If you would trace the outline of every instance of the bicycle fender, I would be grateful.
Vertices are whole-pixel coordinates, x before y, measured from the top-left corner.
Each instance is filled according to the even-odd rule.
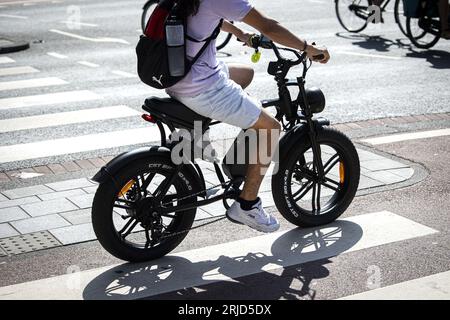
[[[287,154],[298,142],[300,140],[306,139],[309,133],[309,129],[306,123],[300,123],[290,130],[291,131],[286,132],[280,140],[278,145],[279,159],[284,159],[287,155]],[[319,132],[321,128],[330,124],[329,120],[324,118],[319,118],[314,120],[313,121],[315,126],[316,132]]]
[[[102,183],[113,177],[123,168],[134,161],[156,156],[165,157],[170,161],[171,159],[171,152],[169,148],[158,146],[152,146],[150,147],[143,147],[120,154],[113,159],[99,170],[91,179],[92,180],[98,183]],[[201,187],[205,185],[205,181],[201,178],[193,164],[184,164],[185,168],[195,180],[195,192],[199,192],[205,189]]]

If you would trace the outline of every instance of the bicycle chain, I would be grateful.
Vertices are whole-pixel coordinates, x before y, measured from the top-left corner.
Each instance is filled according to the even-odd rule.
[[[202,224],[198,226],[197,226],[174,233],[164,236],[163,236],[159,239],[162,240],[180,235],[191,231],[220,221],[226,219],[226,216],[220,218],[214,217],[203,219],[204,220],[216,219],[216,220]],[[162,204],[162,206],[164,206],[175,202],[178,201],[184,200],[204,193],[209,190],[211,190],[215,188],[220,186],[225,187],[225,193],[231,185],[229,182],[224,182],[217,185],[215,185],[209,188],[199,192],[174,200],[173,201]]]

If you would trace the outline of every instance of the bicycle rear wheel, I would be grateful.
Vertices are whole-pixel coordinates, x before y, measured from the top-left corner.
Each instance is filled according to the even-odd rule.
[[[367,19],[369,16],[368,8],[369,4],[368,0],[335,0],[335,6],[336,14],[339,22],[345,30],[356,33],[364,30],[367,26]]]
[[[395,20],[398,25],[400,30],[404,35],[408,37],[408,34],[406,28],[406,24],[407,20],[405,15],[403,14],[405,13],[404,8],[404,4],[403,0],[396,0],[395,4],[394,11]]]
[[[93,201],[92,212],[92,222],[95,233],[100,243],[109,253],[122,260],[133,262],[149,261],[163,256],[177,247],[186,236],[194,221],[196,209],[190,209],[169,214],[161,213],[158,208],[162,206],[169,207],[191,203],[196,201],[196,197],[191,197],[195,180],[188,171],[183,171],[173,179],[175,167],[166,157],[153,156],[154,157],[134,162],[121,169],[114,177],[100,184]]]

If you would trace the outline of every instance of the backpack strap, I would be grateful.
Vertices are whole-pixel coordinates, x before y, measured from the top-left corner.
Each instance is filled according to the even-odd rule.
[[[196,62],[201,56],[212,41],[217,38],[221,30],[222,25],[223,23],[223,19],[221,19],[218,25],[211,35],[211,36],[206,39],[202,41],[194,40],[196,42],[201,42],[205,41],[205,43],[194,58],[190,61],[189,66],[189,70]],[[191,37],[188,37],[189,41],[190,40],[189,38]]]

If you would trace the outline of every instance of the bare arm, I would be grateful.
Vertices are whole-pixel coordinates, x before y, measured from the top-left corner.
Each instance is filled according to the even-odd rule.
[[[308,56],[311,58],[320,54],[324,54],[325,58],[319,62],[323,63],[329,62],[329,52],[325,49],[320,49],[308,44],[305,50],[305,41],[301,39],[280,24],[279,22],[264,15],[257,10],[253,8],[243,20],[243,22],[253,27],[272,40],[282,45],[307,52]]]
[[[230,33],[234,35],[239,38],[242,36],[243,32],[242,30],[231,23],[225,20],[224,19],[221,30],[225,32]]]
[[[240,40],[248,44],[249,46],[249,40],[251,36],[251,34],[244,31],[239,28],[231,23],[225,20],[224,19],[221,30],[225,32],[230,33],[237,37]]]

